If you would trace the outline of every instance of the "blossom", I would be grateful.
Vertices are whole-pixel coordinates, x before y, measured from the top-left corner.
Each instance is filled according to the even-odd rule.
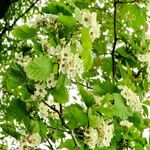
[[[107,121],[103,121],[101,125],[98,127],[99,139],[98,146],[101,147],[106,147],[110,146],[111,139],[113,138],[114,126],[113,124],[109,124],[109,122]]]
[[[97,38],[99,38],[100,34],[100,26],[97,21],[97,14],[94,12],[91,13],[89,10],[83,10],[82,13],[82,22],[80,22],[84,25],[82,26],[89,28],[89,33],[91,36],[92,41]]]
[[[31,149],[35,150],[33,149],[41,143],[41,138],[39,134],[40,133],[33,133],[32,135],[28,134],[22,135],[21,138],[21,150],[29,150],[27,149],[33,150]]]
[[[140,101],[139,96],[126,86],[121,86],[123,85],[119,86],[119,87],[122,91],[121,90],[121,95],[126,99],[126,103],[133,111],[137,112],[141,112],[142,110],[141,102]]]
[[[53,74],[52,73],[46,81],[47,87],[50,88],[54,88],[56,86],[56,82],[54,78],[55,78]]]
[[[98,141],[98,134],[97,130],[91,127],[89,128],[88,128],[84,134],[85,135],[85,139],[84,142],[88,145],[90,149],[94,149]]]
[[[89,10],[83,10],[82,13],[82,22],[83,26],[87,27],[91,27],[95,25],[96,23],[97,25],[97,14],[94,12],[91,13]]]
[[[46,86],[42,84],[43,85],[39,84],[36,84],[35,87],[36,88],[35,95],[40,97],[43,98],[44,98],[47,93],[46,89],[45,91]]]
[[[150,81],[150,58],[149,60],[150,56],[150,52],[147,52],[149,53],[141,54],[137,56],[139,60],[140,61],[147,64],[147,70],[148,78],[147,79],[149,83]]]
[[[93,40],[100,37],[100,25],[97,24],[95,25],[90,28],[90,33],[92,40]]]
[[[134,124],[132,123],[127,120],[124,120],[120,122],[120,125],[125,127],[129,128]]]
[[[83,60],[79,58],[79,55],[77,54],[73,54],[70,49],[69,47],[65,47],[67,48],[63,48],[61,52],[57,54],[57,58],[59,61],[59,66],[60,64],[59,71],[60,72],[64,73],[62,74],[67,74],[67,77],[70,78],[74,78],[78,75],[79,76],[81,76],[84,70],[83,64]]]
[[[41,102],[39,105],[39,112],[41,117],[43,118],[47,118],[48,116],[48,112],[49,108],[43,103]]]
[[[100,106],[101,104],[101,100],[102,102],[103,97],[102,97],[95,95],[94,94],[94,98],[96,105]]]
[[[23,56],[23,53],[21,52],[19,53],[15,53],[15,56],[18,64],[24,67],[25,67],[29,64],[32,59],[33,58],[31,58],[27,55]]]

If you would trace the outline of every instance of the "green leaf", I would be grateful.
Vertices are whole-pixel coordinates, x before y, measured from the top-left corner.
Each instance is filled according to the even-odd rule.
[[[128,117],[133,115],[133,114],[129,107],[126,106],[124,100],[120,94],[116,93],[114,95],[114,108],[113,106],[114,110],[114,115],[121,118],[122,119],[127,119]]]
[[[88,107],[92,106],[93,105],[95,101],[93,96],[89,91],[85,90],[82,86],[78,85],[78,89],[81,95],[82,99]]]
[[[93,63],[92,48],[92,43],[91,38],[89,34],[89,29],[87,28],[83,28],[82,33],[82,38],[81,38],[83,50],[81,54],[81,57],[84,63],[84,68],[85,72],[88,72],[90,68],[91,68]]]
[[[31,39],[35,37],[37,33],[36,34],[36,29],[33,28],[26,25],[21,25],[23,26],[19,26],[14,29],[12,33],[14,37],[16,37],[18,39],[24,40]]]
[[[52,90],[52,94],[54,97],[55,102],[62,103],[60,104],[68,102],[69,98],[69,96],[67,88],[66,89],[65,85],[62,85],[58,87],[57,86]]]
[[[62,103],[60,104],[68,102],[69,98],[69,96],[67,88],[65,86],[65,82],[66,76],[62,74],[60,74],[55,88],[52,90],[52,94],[54,97],[55,102]]]
[[[57,14],[62,13],[64,15],[71,16],[72,14],[71,10],[65,5],[63,3],[59,2],[52,2],[47,6],[43,7],[42,10],[44,13],[51,14]]]
[[[23,72],[22,68],[17,65],[13,65],[15,66],[9,68],[7,72],[8,77],[7,84],[7,88],[10,89],[15,88],[21,85],[23,85],[24,81],[26,80],[26,76],[24,70]]]
[[[70,150],[73,150],[75,146],[75,145],[72,139],[69,139],[59,145],[58,149],[59,147],[59,149],[66,148]]]
[[[91,115],[90,117],[89,115],[89,121],[90,127],[96,128],[100,126],[102,122],[102,121],[100,117],[95,115]]]
[[[68,126],[72,129],[81,125],[83,127],[84,127],[88,124],[88,120],[87,115],[83,112],[83,108],[79,105],[78,104],[74,104],[72,105],[71,105],[65,108],[63,114],[65,118],[66,118],[68,122]]]
[[[27,115],[26,107],[25,103],[17,99],[18,100],[15,100],[11,101],[11,102],[7,110],[7,114],[6,114],[9,119],[14,120],[15,119],[19,122],[21,122]]]
[[[12,126],[7,124],[2,124],[4,125],[1,125],[2,130],[9,135],[17,139],[19,139],[21,135],[16,131],[15,127]]]
[[[105,116],[106,117],[112,118],[114,115],[114,109],[113,108],[109,108],[105,107],[107,108],[101,107],[100,107],[96,110]]]
[[[46,56],[42,56],[37,58],[36,58],[28,64],[28,65],[25,69],[25,71],[28,77],[36,81],[45,81],[52,72],[53,68],[53,66],[52,62],[50,58]]]
[[[59,22],[65,26],[66,27],[70,29],[74,28],[76,26],[76,22],[75,18],[74,18],[71,16],[61,16],[58,18],[58,22]]]
[[[120,55],[125,58],[126,58],[126,60],[130,66],[136,66],[134,67],[138,66],[138,62],[136,58],[132,56],[132,54],[127,51],[125,47],[121,47],[116,50],[116,52],[120,54],[118,55]]]
[[[112,58],[110,57],[106,57],[101,60],[102,63],[102,67],[103,71],[106,71],[109,75],[112,71]]]
[[[64,132],[65,131],[56,131],[52,134],[52,138],[53,136],[54,140],[59,140],[57,139],[64,138],[65,137]]]
[[[142,103],[145,104],[149,106],[150,106],[150,100],[147,100]]]
[[[47,138],[47,126],[41,121],[39,121],[38,125],[39,123],[39,133],[43,141],[44,140]]]
[[[21,100],[23,100],[24,101],[29,99],[31,95],[31,94],[28,90],[26,86],[22,86],[18,88],[17,87],[17,92],[20,96]]]
[[[102,83],[96,80],[97,81],[95,81],[97,85],[94,85],[93,88],[94,93],[98,94],[99,95],[104,95],[110,93],[116,93],[114,92],[118,91],[117,87],[112,83],[109,81],[102,82]]]

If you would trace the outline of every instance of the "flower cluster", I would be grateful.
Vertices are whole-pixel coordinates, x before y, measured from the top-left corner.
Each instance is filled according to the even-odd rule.
[[[109,122],[107,121],[103,121],[103,122],[99,128],[98,129],[99,137],[98,146],[101,147],[106,147],[110,146],[111,139],[113,138],[114,126],[113,124],[109,124]]]
[[[114,127],[113,124],[108,124],[111,122],[109,121],[103,121],[99,127],[98,126],[98,130],[91,128],[93,127],[88,128],[84,134],[85,136],[85,140],[84,142],[88,145],[90,149],[94,149],[96,145],[99,147],[106,147],[110,146],[111,139],[113,138]]]
[[[22,135],[21,140],[21,150],[26,150],[31,149],[29,150],[34,150],[36,146],[38,146],[41,142],[41,138],[39,134],[40,133],[33,133],[32,135],[26,134],[27,135]]]
[[[67,74],[67,77],[73,79],[71,78],[75,78],[78,74],[78,76],[81,76],[84,70],[83,65],[83,63],[82,58],[81,60],[78,54],[74,54],[71,52],[69,47],[65,47],[67,48],[64,48],[60,51],[57,53],[57,59],[59,63],[60,67],[59,65],[59,72],[64,73],[62,74]]]
[[[89,27],[91,38],[92,36],[92,40],[97,39],[95,38],[99,38],[100,34],[100,26],[97,21],[97,13],[93,12],[92,13],[88,10],[83,10],[82,13],[82,22],[83,26],[87,27],[88,29]]]
[[[55,77],[53,74],[51,74],[46,81],[46,84],[49,89],[52,88],[54,88],[56,86],[56,82]]]
[[[132,124],[134,123],[127,121],[129,120],[124,120],[120,122],[120,125],[125,127],[129,128],[134,125]]]
[[[98,134],[97,130],[92,128],[91,126],[90,128],[88,128],[84,134],[85,135],[85,139],[84,142],[88,145],[90,149],[94,149],[96,145],[98,142]]]
[[[147,79],[150,83],[150,52],[142,55],[138,55],[138,57],[139,61],[140,61],[147,64],[147,68],[148,78]]]
[[[57,18],[57,16],[55,15],[47,14],[44,16],[40,16],[36,17],[35,21],[33,21],[30,23],[34,26],[43,27],[54,27],[56,25],[55,22]]]
[[[35,86],[36,90],[34,94],[36,97],[44,98],[46,96],[47,92],[45,88],[47,87],[43,84],[36,84]]]
[[[54,119],[58,119],[59,117],[58,113],[52,110],[46,105],[42,102],[39,104],[39,114],[43,119],[48,117],[49,116]],[[45,102],[50,106],[54,106],[55,108],[55,109],[59,110],[59,104],[54,102],[54,99],[52,95],[49,95],[48,99],[49,100]]]
[[[139,96],[126,86],[121,86],[123,85],[119,86],[119,87],[122,91],[121,90],[121,95],[126,99],[126,103],[133,111],[137,112],[141,112],[142,110],[141,102],[140,101]]]
[[[19,53],[15,53],[16,60],[18,64],[24,67],[25,67],[29,64],[32,59],[33,58],[31,58],[27,55],[23,56],[23,53],[21,52]]]

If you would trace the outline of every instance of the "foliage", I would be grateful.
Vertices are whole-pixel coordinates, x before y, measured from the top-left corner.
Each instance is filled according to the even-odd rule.
[[[140,150],[149,149],[150,145],[149,141],[141,135],[145,129],[150,128],[149,109],[150,103],[148,95],[150,87],[150,49],[150,38],[147,32],[149,17],[148,11],[149,3],[143,0],[140,1],[136,0],[131,1],[127,0],[112,0],[108,1],[98,0],[70,0],[48,1],[40,8],[37,7],[38,2],[42,5],[42,1],[36,1],[31,2],[18,0],[20,1],[11,1],[2,13],[1,18],[0,33],[1,41],[0,48],[1,52],[0,59],[1,65],[0,76],[2,79],[1,87],[0,116],[2,141],[0,148],[5,149],[9,149],[4,141],[6,137],[12,137],[21,144],[19,149],[25,149],[26,146],[29,149],[42,149],[39,144],[46,143],[48,149],[59,149],[66,148],[69,150],[107,150],[112,150],[131,149]],[[22,19],[22,25],[16,27],[16,22]],[[15,10],[18,5],[20,10],[17,9],[11,16],[11,7]],[[21,11],[22,6],[26,11],[22,15]],[[76,95],[71,95],[72,91],[75,91]],[[15,17],[13,21],[13,15],[16,11]]]

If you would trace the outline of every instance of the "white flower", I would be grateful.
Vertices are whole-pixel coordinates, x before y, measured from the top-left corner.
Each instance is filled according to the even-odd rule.
[[[39,134],[40,133],[33,133],[32,135],[26,134],[21,136],[21,150],[35,150],[33,149],[41,143],[41,138]]]
[[[94,94],[94,98],[96,105],[100,106],[101,105],[101,101],[103,98],[99,96],[95,95]]]
[[[36,83],[35,88],[36,88],[35,95],[40,97],[43,98],[44,98],[47,93],[46,89],[45,91],[46,86],[45,85],[37,84]]]
[[[90,34],[93,42],[94,38],[95,39],[100,37],[100,26],[97,21],[97,14],[94,12],[91,13],[89,10],[83,10],[82,13],[82,22],[83,26],[87,27],[88,29],[89,27]]]
[[[29,137],[29,141],[31,145],[29,146],[33,147],[38,146],[41,142],[41,138],[39,134],[40,133],[34,133]]]
[[[125,127],[129,128],[134,125],[132,124],[134,123],[132,123],[127,120],[124,120],[120,122],[120,125]]]
[[[24,67],[25,67],[29,64],[32,59],[33,58],[31,58],[27,55],[23,56],[23,53],[21,52],[19,53],[15,53],[15,58],[16,56],[17,63]]]
[[[95,25],[90,28],[90,33],[92,41],[93,40],[100,37],[100,26],[97,24]]]
[[[146,64],[150,65],[150,51],[149,53],[141,54],[140,54],[137,56],[140,61],[143,62],[148,63]]]
[[[94,149],[98,141],[98,134],[97,130],[92,128],[91,126],[90,129],[89,127],[85,133],[84,132],[85,138],[84,142],[88,145],[90,149]]]
[[[59,119],[59,116],[57,112],[53,111],[50,112],[50,117],[54,119]]]
[[[63,73],[63,74],[67,74],[68,78],[74,78],[78,75],[79,76],[81,76],[84,70],[83,65],[83,61],[80,59],[78,54],[75,54],[71,53],[70,49],[71,48],[67,47],[63,49],[62,50],[57,56],[60,60],[59,65],[60,63],[59,71]]]
[[[113,124],[107,124],[110,122],[103,121],[103,122],[99,128],[98,126],[99,139],[98,146],[101,147],[106,147],[110,146],[111,139],[113,138],[114,126]]]
[[[97,14],[94,12],[91,13],[89,10],[83,10],[82,13],[82,22],[83,26],[87,27],[91,27],[95,25],[96,23],[97,25]]]
[[[55,78],[55,77],[52,73],[46,81],[47,87],[50,88],[54,88],[56,86],[56,82],[54,78]]]
[[[140,101],[139,96],[126,86],[119,86],[119,87],[122,91],[121,90],[121,95],[126,99],[126,103],[133,111],[137,112],[141,112],[142,110],[141,102]]]
[[[47,118],[48,116],[48,112],[49,108],[48,108],[46,104],[45,106],[45,104],[41,102],[39,105],[39,112],[41,117],[43,118]]]
[[[97,70],[98,73],[97,78],[100,79],[101,83],[102,82],[106,80],[103,78],[103,71],[100,66]]]
[[[149,83],[150,81],[150,52],[147,53],[142,55],[143,54],[141,54],[137,56],[139,60],[140,61],[147,64],[147,73],[148,75],[147,79]]]

